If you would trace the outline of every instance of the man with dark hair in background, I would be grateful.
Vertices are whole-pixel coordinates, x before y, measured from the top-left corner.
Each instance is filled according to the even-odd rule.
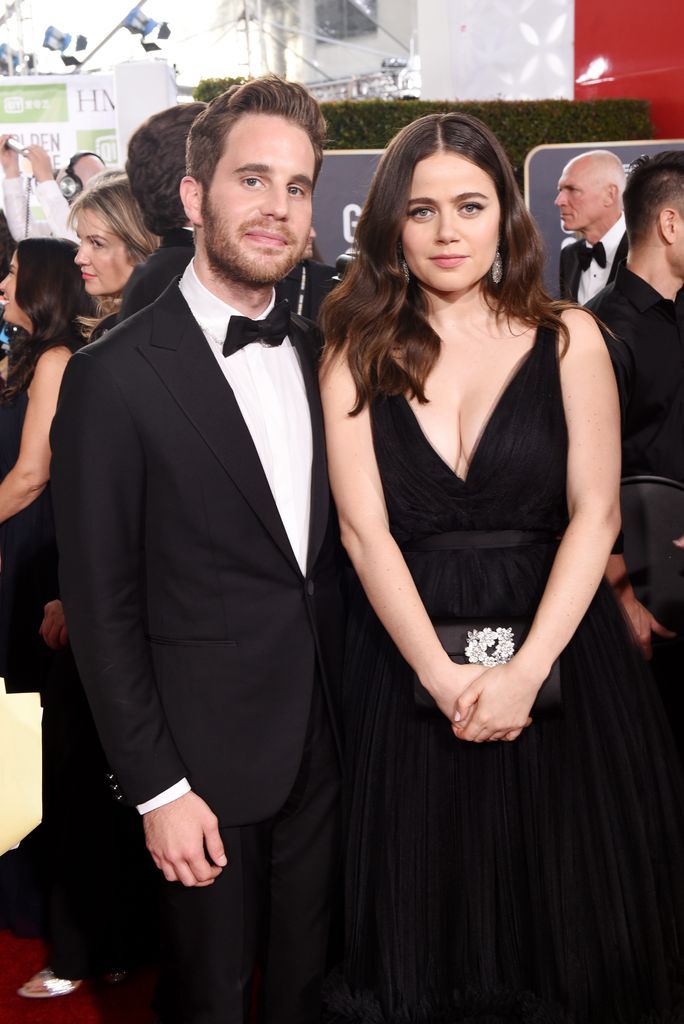
[[[192,227],[187,218],[179,193],[180,183],[185,174],[187,138],[193,121],[207,107],[203,101],[176,105],[151,116],[134,132],[129,141],[126,168],[132,191],[141,209],[145,225],[149,231],[161,238],[159,248],[143,263],[134,268],[124,292],[119,322],[152,302],[161,294],[174,277],[181,275],[194,255],[194,240]]]
[[[278,300],[285,298],[293,311],[312,320],[317,320],[320,307],[324,299],[335,284],[336,269],[322,261],[316,245],[316,232],[312,225],[309,241],[303,258],[276,287],[276,296]]]
[[[249,81],[230,96],[218,96],[194,121],[188,140],[188,176],[180,183],[184,208],[196,234],[196,252],[177,286],[69,361],[52,432],[52,483],[59,549],[62,594],[75,657],[120,794],[139,807],[148,848],[160,872],[164,965],[157,1006],[163,1024],[245,1024],[257,955],[262,965],[260,1020],[267,1024],[318,1024],[333,889],[339,849],[340,753],[334,706],[342,660],[344,613],[341,600],[337,525],[329,491],[317,372],[319,340],[314,327],[274,301],[274,286],[302,256],[310,233],[313,189],[322,162],[325,122],[313,97],[300,85],[269,78]]]
[[[587,304],[615,335],[605,334],[617,378],[622,412],[622,476],[651,475],[684,482],[684,151],[664,151],[650,158],[640,158],[629,176],[623,198],[629,244],[628,262],[618,268],[616,279]],[[684,638],[654,646],[652,666],[666,704],[680,747],[684,751],[684,739],[680,725],[682,670],[684,666]],[[645,654],[651,657],[651,635],[673,637],[636,598],[621,553],[610,557],[607,574],[630,619]]]

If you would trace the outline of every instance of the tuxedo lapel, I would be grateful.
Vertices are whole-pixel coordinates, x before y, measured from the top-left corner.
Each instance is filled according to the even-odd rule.
[[[312,454],[311,497],[310,521],[307,565],[310,570],[314,564],[324,538],[328,522],[330,497],[328,480],[323,417],[319,390],[315,350],[311,344],[313,331],[305,331],[293,316],[291,323],[290,339],[299,357],[310,411],[313,449]]]
[[[255,447],[234,395],[178,287],[175,280],[154,306],[153,330],[149,342],[140,345],[137,350],[151,365],[182,411],[209,447],[296,572],[301,573]]]
[[[568,285],[571,297],[573,301],[577,301],[581,274],[581,268],[578,256],[578,248],[585,244],[581,240],[574,243],[570,255],[570,271]]]

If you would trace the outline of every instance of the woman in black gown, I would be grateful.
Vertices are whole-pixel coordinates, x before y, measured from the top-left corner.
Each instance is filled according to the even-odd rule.
[[[56,405],[62,375],[70,355],[85,343],[76,318],[92,314],[94,306],[86,294],[77,269],[72,265],[77,247],[64,239],[27,239],[20,242],[0,290],[5,299],[4,318],[20,330],[12,349],[8,382],[0,397],[0,548],[0,673],[5,679],[9,690],[39,691],[49,653],[38,636],[45,602],[56,594],[56,552],[49,486],[49,429]]]
[[[107,781],[109,771],[68,642],[68,632],[56,580],[40,607],[47,603],[39,641],[45,655],[50,657],[44,700],[43,732],[45,841],[50,869],[49,906],[51,949],[50,964],[31,977],[18,991],[23,997],[41,999],[70,994],[87,978],[102,976],[108,981],[122,981],[128,969],[147,958],[155,943],[156,924],[147,879],[152,869],[144,847],[140,820],[136,810],[116,804]],[[76,282],[84,301],[78,324],[71,323],[82,344],[93,340],[114,324],[124,288],[133,270],[156,247],[156,239],[146,229],[125,174],[106,172],[97,176],[72,204],[70,217],[79,237],[79,247],[69,243],[69,276]]]
[[[13,336],[9,380],[0,394],[0,673],[9,692],[43,691],[51,657],[39,634],[44,604],[57,593],[57,560],[49,482],[50,447],[49,432],[63,372],[71,353],[84,343],[75,318],[95,312],[73,263],[76,247],[72,242],[53,239],[29,239],[21,241],[0,287],[4,301],[4,320],[17,331]],[[42,924],[40,910],[40,829],[0,863],[0,926],[10,925],[19,934],[38,933]]]
[[[483,124],[462,114],[435,114],[416,121],[395,137],[378,167],[357,232],[358,256],[323,311],[327,347],[321,376],[331,474],[343,539],[361,583],[352,595],[345,696],[349,768],[345,963],[328,984],[326,1021],[372,1024],[479,1022],[486,1024],[652,1024],[684,1020],[682,945],[684,938],[684,803],[679,768],[650,677],[602,574],[619,525],[620,438],[616,386],[603,340],[588,313],[552,303],[542,289],[542,248],[501,147]],[[500,622],[519,616],[533,620],[526,639],[508,662],[492,666],[452,663],[437,638],[432,621],[467,616]],[[563,712],[534,720],[534,696],[560,656]],[[414,699],[415,675],[440,711],[421,712]]]

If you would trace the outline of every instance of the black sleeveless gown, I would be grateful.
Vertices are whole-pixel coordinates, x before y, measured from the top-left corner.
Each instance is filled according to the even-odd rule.
[[[655,688],[609,588],[603,583],[562,657],[563,717],[533,723],[517,741],[474,744],[456,740],[445,717],[420,714],[413,703],[412,674],[358,588],[352,597],[345,694],[349,771],[345,964],[328,980],[325,1021],[367,1024],[504,1024],[661,1024],[684,1020],[684,795],[678,762]],[[554,336],[540,329],[536,343],[507,386],[486,425],[465,481],[454,474],[430,445],[404,397],[384,398],[372,407],[373,437],[393,535],[402,548],[421,537],[458,530],[562,531],[567,522],[565,479],[567,440]],[[529,615],[537,608],[556,549],[555,543],[535,543],[520,547],[407,552],[405,556],[422,599],[432,617]]]
[[[8,692],[30,692],[42,690],[53,656],[38,634],[45,603],[58,595],[57,552],[49,483],[41,494],[25,508],[0,524],[0,677],[5,679]],[[27,392],[21,392],[9,405],[0,404],[0,481],[4,478],[17,461],[28,400]]]

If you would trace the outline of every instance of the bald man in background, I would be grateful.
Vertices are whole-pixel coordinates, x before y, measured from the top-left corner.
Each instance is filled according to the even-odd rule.
[[[618,266],[627,257],[628,247],[622,200],[626,181],[624,168],[619,158],[612,152],[605,150],[593,150],[574,158],[565,167],[558,182],[558,192],[555,203],[559,210],[563,229],[578,235],[578,240],[561,248],[559,281],[561,297],[585,304],[615,278]]]

